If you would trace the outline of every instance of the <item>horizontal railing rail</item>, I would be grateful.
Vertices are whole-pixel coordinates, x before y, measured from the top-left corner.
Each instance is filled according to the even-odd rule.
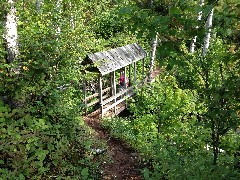
[[[144,78],[144,79],[137,83],[135,85],[122,90],[115,95],[109,96],[110,95],[109,91],[111,91],[111,87],[109,87],[103,90],[102,93],[103,94],[102,99],[101,107],[97,110],[101,113],[102,118],[104,114],[108,114],[106,113],[113,108],[115,108],[114,113],[115,115],[119,113],[117,111],[125,109],[125,104],[121,105],[120,104],[124,102],[128,98],[134,95],[135,94],[134,89],[137,88],[138,88],[146,83],[146,78]],[[88,101],[99,96],[99,93],[96,93],[92,95],[87,97],[86,97],[85,101],[86,105],[86,109],[98,103],[100,103],[100,99],[97,99],[89,103],[86,102]],[[118,98],[121,97],[120,99]],[[110,113],[111,115],[111,112]]]
[[[126,93],[127,93],[132,90],[133,90],[134,87],[130,87],[128,88],[123,90],[116,94],[116,96],[112,96],[104,101],[103,100],[102,105],[105,105],[114,100],[114,99],[119,97],[125,94]]]
[[[117,101],[111,105],[106,108],[103,108],[102,111],[102,117],[103,115],[104,114],[109,110],[121,103],[127,99],[124,98],[122,99],[121,99]],[[129,94],[124,97],[131,97],[134,93],[133,92]]]
[[[87,101],[95,97],[98,97],[99,95],[99,93],[94,93],[94,94],[87,97],[86,98],[85,100]],[[111,87],[109,87],[105,89],[104,88],[103,93],[110,91]]]

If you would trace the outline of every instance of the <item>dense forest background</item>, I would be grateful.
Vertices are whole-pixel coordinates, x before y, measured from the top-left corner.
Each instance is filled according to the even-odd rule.
[[[240,173],[240,71],[239,32],[240,2],[236,0],[199,1],[185,0],[90,0],[86,1],[82,0],[75,1],[67,0],[0,0],[0,16],[1,20],[0,35],[0,177],[4,179],[50,179],[56,177],[60,179],[101,179],[101,170],[99,166],[105,157],[95,159],[91,149],[95,146],[104,148],[105,144],[95,139],[90,128],[83,121],[82,82],[85,69],[81,64],[87,54],[137,42],[151,55],[152,40],[158,37],[158,42],[156,52],[155,65],[162,69],[161,73],[152,84],[147,84],[141,89],[136,91],[136,95],[130,105],[131,116],[125,118],[103,119],[101,124],[110,131],[112,136],[122,139],[140,154],[143,167],[142,172],[144,179],[240,179]],[[93,83],[97,81],[94,75],[87,75],[88,80]],[[150,68],[150,58],[148,58],[146,67]]]

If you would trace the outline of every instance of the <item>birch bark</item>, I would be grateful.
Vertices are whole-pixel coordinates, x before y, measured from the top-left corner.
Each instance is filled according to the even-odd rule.
[[[194,53],[195,49],[196,39],[197,41],[197,36],[194,36],[194,37],[191,42],[190,47],[190,53]],[[198,14],[198,16],[197,21],[201,21],[202,16],[202,12],[201,10]],[[204,4],[204,0],[200,0],[199,5],[201,8]],[[198,26],[196,26],[196,29],[198,29]]]
[[[75,20],[74,22],[75,17],[74,19],[73,6],[71,2],[69,3],[70,11],[70,26],[73,28],[71,29],[75,29]]]
[[[149,3],[149,7],[152,8],[153,6],[153,0],[150,0]]]
[[[44,1],[45,0],[36,0],[36,8],[38,13],[41,13],[41,6],[43,5]]]
[[[155,56],[156,52],[156,49],[158,41],[158,34],[157,32],[155,39],[153,41],[152,46],[152,50],[150,63],[150,67],[148,81],[151,82],[152,80],[152,76],[154,65]]]
[[[19,53],[18,46],[18,42],[17,25],[16,10],[15,6],[15,2],[12,0],[8,0],[7,2],[9,5],[10,9],[6,11],[5,21],[4,25],[5,27],[4,38],[6,45],[6,49],[7,53],[6,62],[9,63],[13,62],[15,58]]]
[[[206,35],[204,39],[204,42],[202,55],[205,56],[207,53],[209,47],[211,35],[212,22],[213,18],[213,10],[215,9],[212,9],[209,14],[208,19],[207,17],[206,28]]]
[[[57,0],[56,7],[56,9],[58,16],[59,17],[62,12],[62,0]],[[61,29],[59,25],[61,23],[57,22],[56,22],[57,27],[56,28],[56,36],[59,36],[61,33]],[[57,18],[57,21],[58,21],[61,19]],[[58,41],[58,37],[56,40]]]

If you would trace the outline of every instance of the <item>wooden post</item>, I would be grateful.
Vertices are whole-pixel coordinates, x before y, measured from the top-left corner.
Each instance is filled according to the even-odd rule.
[[[116,103],[116,75],[114,70],[113,73],[113,81],[114,95],[114,103]],[[114,113],[116,116],[116,106],[114,106]]]
[[[99,100],[100,104],[101,108],[100,106],[101,110],[101,117],[103,117],[103,109],[102,100],[103,102],[102,95],[102,76],[103,75],[99,74]]]
[[[110,81],[111,93],[110,93],[112,97],[114,93],[114,89],[113,85],[114,87],[113,82],[113,72],[110,72]]]
[[[127,89],[127,80],[126,76],[127,70],[126,72],[126,67],[124,67],[124,89]],[[127,106],[127,102],[125,100],[125,109]],[[126,91],[125,96],[127,96],[127,92]],[[123,98],[124,98],[124,97],[123,96]]]
[[[85,116],[87,113],[87,106],[86,93],[86,80],[84,76],[83,83],[83,99],[85,107]]]
[[[131,64],[129,64],[129,88],[131,85]]]
[[[136,62],[134,62],[134,83],[136,86]]]
[[[126,90],[127,86],[127,80],[126,76],[127,70],[126,72],[126,67],[124,67],[124,87]]]

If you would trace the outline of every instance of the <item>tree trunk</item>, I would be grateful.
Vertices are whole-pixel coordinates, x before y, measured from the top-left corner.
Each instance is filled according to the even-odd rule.
[[[190,46],[190,53],[193,53],[195,51],[195,47],[197,36],[193,36],[195,37],[193,38],[191,43]],[[201,21],[202,16],[202,12],[201,10],[198,14],[198,16],[197,21]],[[204,4],[204,0],[200,0],[199,5],[201,8]],[[198,26],[196,26],[196,29],[198,29]]]
[[[73,28],[71,29],[75,29],[75,23],[74,18],[75,20],[73,10],[73,6],[71,2],[69,2],[69,8],[71,12],[70,13],[70,26]]]
[[[19,53],[18,49],[18,45],[17,40],[18,40],[17,29],[17,25],[16,10],[15,5],[13,0],[8,0],[7,2],[9,5],[10,9],[7,9],[5,14],[5,24],[4,22],[5,29],[4,38],[6,46],[5,45],[7,53],[6,60],[7,63],[11,63]]]
[[[204,57],[207,53],[207,49],[208,51],[211,35],[212,22],[213,18],[213,10],[215,9],[212,9],[209,14],[206,24],[206,35],[204,39],[203,51],[202,54]]]
[[[36,8],[38,13],[41,13],[41,6],[43,5],[44,1],[45,0],[36,0]]]
[[[59,16],[62,12],[62,0],[57,0],[56,5],[56,12]],[[61,29],[59,25],[61,23],[55,22],[56,24],[56,31],[55,29],[56,33],[57,38],[56,41],[58,41],[58,37],[61,33]],[[60,20],[58,17],[58,22]]]
[[[217,161],[219,152],[219,139],[220,141],[219,137],[219,133],[215,132],[218,131],[218,128],[214,127],[216,126],[216,124],[214,120],[212,120],[212,128],[211,126],[212,134],[212,138],[213,154],[213,165],[217,165]]]
[[[153,8],[153,0],[150,0],[149,3],[149,7],[152,8]]]
[[[148,79],[148,82],[151,82],[152,80],[152,75],[154,67],[154,62],[155,58],[156,50],[158,39],[158,34],[157,32],[156,37],[153,41],[152,46],[152,50],[150,63],[150,67]]]

